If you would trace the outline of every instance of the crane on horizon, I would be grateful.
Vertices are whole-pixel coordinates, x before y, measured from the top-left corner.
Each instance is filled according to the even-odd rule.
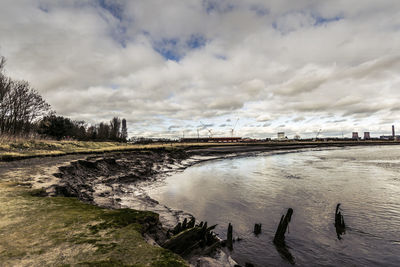
[[[316,141],[322,130],[323,129],[319,129],[319,130],[316,135],[314,139]]]
[[[235,123],[233,128],[231,128],[231,137],[235,136],[234,135],[234,131],[237,125],[239,119],[238,117]]]
[[[212,129],[208,129],[208,127],[200,121],[200,122],[205,129],[209,132],[209,138],[213,137],[212,136]]]

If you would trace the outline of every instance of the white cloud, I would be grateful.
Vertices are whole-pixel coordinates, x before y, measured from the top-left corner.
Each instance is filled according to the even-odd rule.
[[[92,122],[107,120],[116,115],[127,118],[131,134],[160,135],[167,133],[171,135],[175,126],[197,125],[201,119],[221,126],[227,119],[240,117],[239,134],[263,138],[275,133],[283,123],[288,132],[310,135],[322,125],[332,133],[337,129],[350,132],[354,122],[379,132],[392,124],[387,118],[399,119],[396,100],[400,97],[400,80],[397,75],[400,70],[400,7],[397,0],[319,1],[314,0],[232,1],[195,0],[166,2],[161,0],[135,1],[117,0],[53,1],[47,0],[17,1],[5,0],[0,3],[0,54],[8,58],[7,71],[13,77],[30,81],[48,101],[59,114]],[[190,129],[187,134],[197,134],[195,129]],[[214,130],[225,135],[227,130]],[[251,125],[264,127],[247,127]]]

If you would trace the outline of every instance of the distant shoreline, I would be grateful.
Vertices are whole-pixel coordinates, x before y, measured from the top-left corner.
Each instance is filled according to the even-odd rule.
[[[73,141],[49,141],[45,140],[35,141],[26,140],[24,141],[12,141],[0,143],[0,161],[12,161],[31,158],[57,157],[58,156],[88,154],[100,154],[116,152],[125,152],[158,149],[183,149],[186,151],[198,151],[198,153],[213,153],[217,154],[224,153],[267,151],[285,149],[292,149],[322,147],[364,146],[377,145],[400,145],[400,141],[363,140],[357,141],[352,140],[340,141],[294,141],[290,140],[286,141],[250,142],[224,143],[187,143],[183,142],[143,144],[131,144],[112,142],[95,142]]]

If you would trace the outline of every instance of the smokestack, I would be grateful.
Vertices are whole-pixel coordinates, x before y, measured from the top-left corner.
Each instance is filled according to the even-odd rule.
[[[395,128],[393,124],[392,127],[392,136],[395,137]]]

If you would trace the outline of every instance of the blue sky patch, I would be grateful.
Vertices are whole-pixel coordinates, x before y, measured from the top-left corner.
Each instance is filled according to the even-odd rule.
[[[163,38],[159,41],[153,41],[153,49],[161,55],[167,60],[180,61],[184,57],[186,52],[192,50],[198,49],[206,45],[207,39],[203,35],[199,34],[192,34],[186,41],[179,38]]]
[[[193,36],[192,34],[187,42],[186,42],[188,47],[191,49],[195,49],[200,48],[204,46],[205,46],[206,42],[206,38],[205,37],[201,35],[193,34]]]
[[[207,13],[207,14],[214,13],[226,13],[231,11],[236,7],[231,3],[228,2],[230,1],[214,0],[203,0],[203,7]]]
[[[123,17],[123,7],[119,4],[113,1],[105,0],[97,0],[100,7],[106,10],[113,16],[119,20],[122,21]]]
[[[120,47],[126,48],[127,42],[129,41],[129,37],[127,35],[127,25],[130,20],[124,20],[123,15],[123,7],[121,4],[113,2],[109,0],[95,0],[98,6],[96,6],[102,10],[102,12],[98,12],[101,18],[107,22],[110,26],[110,34],[112,39],[116,42],[122,46]],[[109,17],[105,15],[104,11],[107,13],[112,15],[114,18],[118,20],[117,24],[110,22]]]
[[[162,40],[154,43],[153,45],[153,49],[163,56],[164,58],[168,60],[179,61],[182,57],[183,56],[178,47],[180,40],[177,38],[170,38],[172,39],[163,38]]]
[[[318,16],[313,16],[315,19],[315,24],[313,25],[318,26],[323,24],[327,24],[333,22],[339,21],[343,19],[343,16],[337,16],[330,18],[326,18],[316,15]]]

